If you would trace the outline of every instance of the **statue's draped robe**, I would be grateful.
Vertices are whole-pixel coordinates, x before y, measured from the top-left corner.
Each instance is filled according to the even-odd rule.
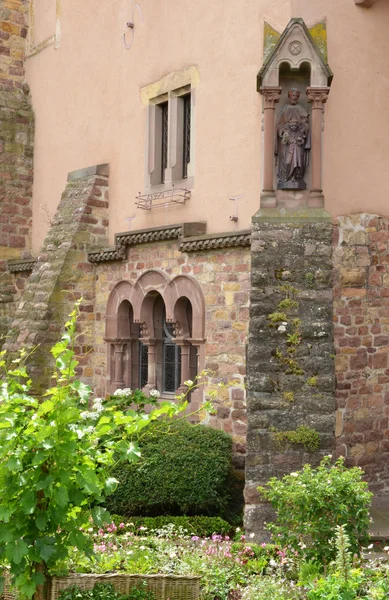
[[[298,173],[301,180],[303,180],[304,174],[308,165],[309,155],[311,144],[308,118],[308,114],[304,107],[298,104],[294,105],[287,104],[282,109],[278,117],[276,128],[275,152],[277,159],[277,183],[283,187],[290,181],[294,181],[295,174]],[[294,133],[289,131],[288,124],[292,121],[297,121],[299,124],[299,130]],[[297,137],[301,137],[302,130],[304,133],[304,142],[300,147],[296,142]],[[282,140],[285,133],[289,134],[289,143],[283,143]]]

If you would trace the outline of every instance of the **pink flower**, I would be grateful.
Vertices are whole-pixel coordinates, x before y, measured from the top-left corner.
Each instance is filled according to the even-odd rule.
[[[261,545],[261,547],[265,548],[266,547],[266,543],[264,541]]]
[[[119,524],[119,528],[121,529],[125,528],[125,524],[123,522]]]
[[[241,535],[240,540],[241,541],[245,541],[246,537],[245,539],[245,535]]]

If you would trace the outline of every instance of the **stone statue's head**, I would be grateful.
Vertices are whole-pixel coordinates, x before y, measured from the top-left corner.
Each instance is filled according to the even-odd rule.
[[[298,89],[296,88],[291,88],[288,92],[288,97],[291,105],[296,105],[298,102],[300,95],[300,93]]]

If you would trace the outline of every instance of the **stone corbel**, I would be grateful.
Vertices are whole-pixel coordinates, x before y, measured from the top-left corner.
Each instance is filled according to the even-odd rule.
[[[311,146],[312,181],[310,194],[308,200],[308,206],[314,208],[320,208],[324,206],[324,197],[322,189],[322,122],[324,105],[327,101],[330,89],[329,87],[307,87],[308,102],[312,103]]]
[[[263,188],[261,196],[261,208],[266,207],[272,208],[276,206],[276,198],[274,188],[274,177],[273,173],[274,165],[274,141],[275,119],[275,104],[279,102],[282,90],[282,87],[261,87],[259,92],[263,95],[264,101],[264,165]]]

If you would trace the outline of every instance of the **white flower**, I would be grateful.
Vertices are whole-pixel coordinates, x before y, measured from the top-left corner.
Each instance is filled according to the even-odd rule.
[[[100,412],[105,409],[104,408],[102,402],[103,402],[102,398],[95,398],[92,404],[92,408],[98,412]]]
[[[289,324],[286,322],[282,322],[282,325],[286,326]]]
[[[284,333],[286,330],[286,326],[282,325],[280,325],[277,330],[281,333]]]
[[[294,477],[298,477],[299,474],[297,472],[293,472],[289,474]]]
[[[256,537],[255,536],[255,533],[250,533],[249,537],[252,538]]]
[[[83,420],[87,420],[88,418],[92,418],[91,417],[92,412],[91,414],[89,411],[84,411],[80,413],[80,415]]]
[[[193,386],[193,381],[189,379],[190,380],[186,380],[184,383],[184,386],[185,384],[188,388],[189,387]]]
[[[374,544],[370,544],[367,548],[369,550],[373,548],[374,546]]]
[[[153,398],[158,399],[160,396],[161,395],[159,391],[155,389],[151,390],[150,389],[149,396]]]
[[[90,426],[85,429],[85,433],[90,434],[94,432],[95,431],[95,427],[91,426]]]

